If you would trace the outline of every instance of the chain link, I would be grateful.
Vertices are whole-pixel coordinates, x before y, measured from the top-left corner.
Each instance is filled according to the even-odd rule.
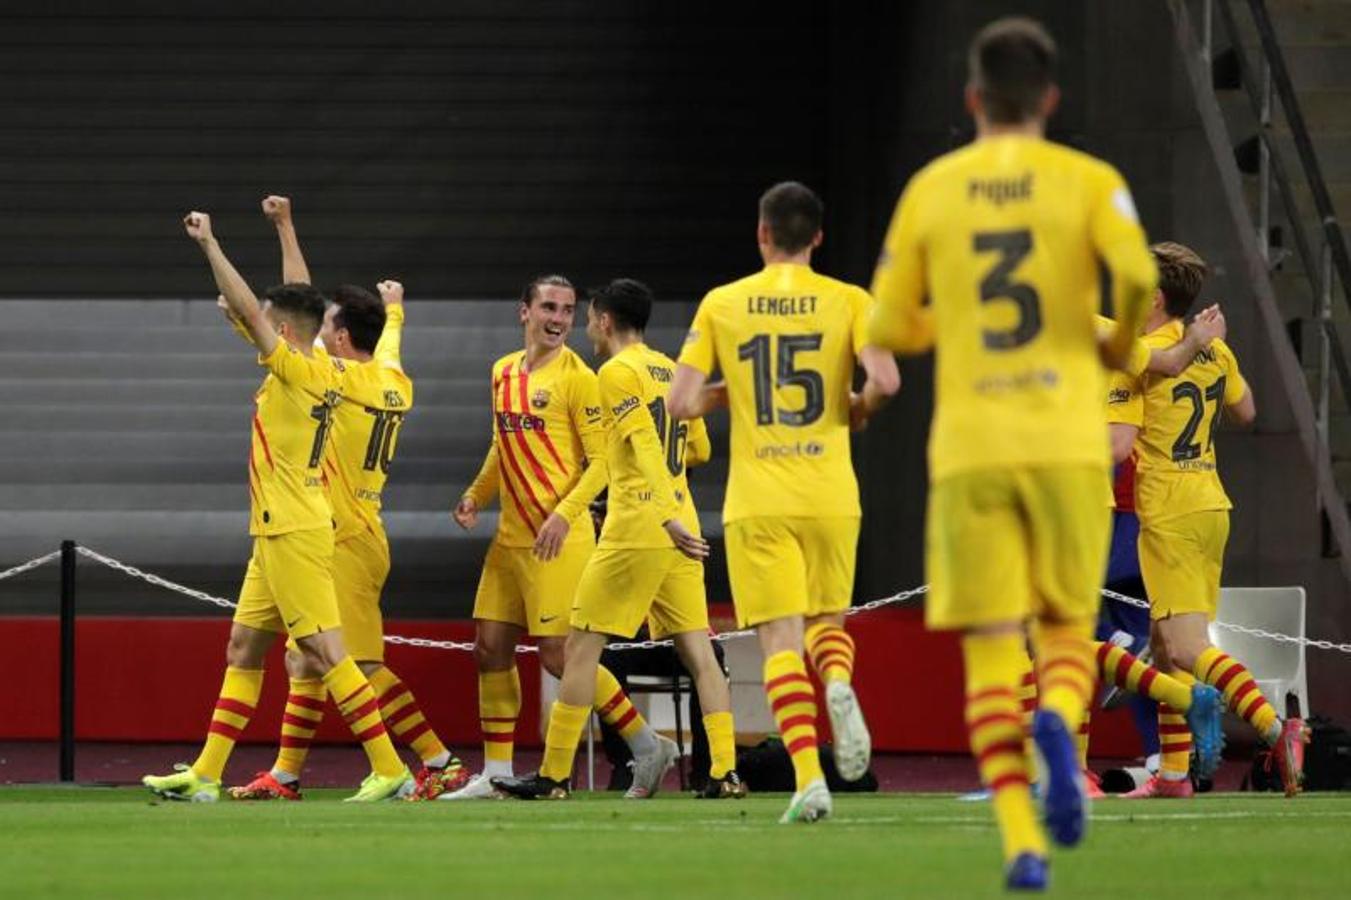
[[[234,609],[237,605],[232,601],[184,586],[126,564],[83,546],[77,546],[77,552],[84,557],[143,581],[225,609]],[[1351,654],[1351,643],[1340,643],[1288,635],[1226,622],[1215,622],[1217,627],[1234,632],[1279,642]],[[386,635],[383,640],[389,644],[410,646],[420,648],[470,652],[475,648],[472,642],[441,641],[396,635]],[[856,606],[846,611],[848,617],[916,599],[928,592],[928,585],[918,587]],[[0,580],[31,570],[59,558],[60,552],[56,551],[0,573]],[[673,646],[672,640],[610,643],[607,647],[614,650],[647,650]],[[1148,601],[1104,589],[1101,593],[1106,598],[1142,609],[1149,609]],[[753,630],[739,630],[713,635],[714,641],[725,642],[753,635]],[[516,648],[518,653],[536,653],[539,649],[533,645],[521,645]]]
[[[58,550],[30,560],[0,573],[0,581],[17,576],[42,566],[59,558],[62,553]]]

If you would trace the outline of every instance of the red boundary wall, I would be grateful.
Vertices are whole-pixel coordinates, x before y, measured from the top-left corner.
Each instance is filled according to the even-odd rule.
[[[84,617],[77,622],[77,736],[82,740],[137,741],[197,741],[204,734],[223,671],[228,620],[217,618],[154,618]],[[955,635],[926,633],[918,608],[879,610],[848,621],[857,645],[856,685],[877,748],[881,751],[967,753],[962,715],[961,660]],[[0,656],[11,690],[0,692],[0,739],[52,740],[58,736],[58,623],[54,617],[0,618]],[[427,716],[446,741],[463,746],[478,743],[476,678],[471,653],[390,645],[386,661],[413,688]],[[279,642],[270,659],[259,711],[245,733],[246,742],[274,741],[287,689]],[[1140,749],[1123,712],[1095,715],[1093,754],[1133,757]],[[532,654],[520,657],[524,698],[517,743],[527,747],[539,745],[538,663]],[[388,623],[390,633],[443,640],[472,641],[472,622],[399,620]],[[327,715],[319,739],[349,740],[339,716]]]

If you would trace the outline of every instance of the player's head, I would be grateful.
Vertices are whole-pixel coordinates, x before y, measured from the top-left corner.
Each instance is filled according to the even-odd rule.
[[[1154,309],[1160,310],[1170,318],[1184,318],[1199,295],[1201,287],[1209,271],[1206,261],[1190,248],[1177,242],[1162,242],[1152,245],[1150,249],[1159,271],[1159,285],[1154,298]]]
[[[319,336],[326,350],[333,356],[346,359],[362,358],[373,353],[385,325],[386,313],[383,302],[371,292],[357,285],[343,284],[333,290],[333,302],[326,308]]]
[[[294,347],[307,347],[312,345],[324,318],[325,302],[321,293],[311,285],[300,283],[288,283],[268,288],[263,295],[262,309],[279,336]]]
[[[773,185],[760,197],[757,236],[762,256],[768,262],[771,258],[797,255],[804,251],[810,252],[821,244],[823,238],[822,225],[825,207],[819,197],[809,188],[798,182],[788,181]]]
[[[587,335],[591,340],[598,356],[609,356],[615,338],[626,339],[641,338],[650,318],[655,297],[651,289],[645,284],[634,279],[616,278],[604,286],[591,291],[588,313]]]
[[[988,24],[973,38],[968,57],[968,82],[965,93],[968,111],[975,117],[980,131],[992,126],[1042,125],[1054,111],[1061,97],[1054,79],[1057,53],[1054,41],[1044,27],[1033,19],[1015,16],[1002,18]]]
[[[520,320],[525,329],[526,346],[537,346],[552,350],[563,346],[573,325],[576,305],[576,289],[567,277],[557,274],[537,276],[525,286],[521,294],[519,310]]]

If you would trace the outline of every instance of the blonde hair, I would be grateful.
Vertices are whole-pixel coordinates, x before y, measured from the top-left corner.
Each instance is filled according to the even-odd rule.
[[[1201,287],[1210,270],[1204,259],[1187,246],[1174,242],[1161,242],[1150,247],[1159,271],[1159,289],[1163,292],[1165,308],[1168,314],[1175,318],[1182,318],[1187,314],[1200,292]]]

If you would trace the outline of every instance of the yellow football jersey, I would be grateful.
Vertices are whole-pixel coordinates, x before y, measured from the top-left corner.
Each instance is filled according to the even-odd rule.
[[[383,525],[380,517],[381,495],[396,448],[399,429],[413,401],[413,382],[401,368],[401,333],[405,315],[403,305],[388,306],[386,324],[370,361],[334,360],[340,371],[338,390],[342,399],[334,410],[331,434],[324,456],[324,470],[336,529],[335,540],[340,541],[365,531],[384,537]]]
[[[493,443],[480,473],[466,493],[482,508],[501,490],[501,515],[495,541],[507,547],[532,547],[540,525],[556,509],[573,524],[605,485],[603,427],[596,375],[576,353],[564,346],[558,355],[537,370],[524,369],[525,351],[516,351],[495,361],[492,371]],[[568,540],[585,539],[583,528],[573,527]]]
[[[1105,381],[1096,342],[1094,316],[1100,305],[1100,264],[1112,275],[1115,311],[1123,327],[1134,331],[1158,277],[1124,180],[1111,166],[1084,154],[1034,137],[1008,135],[983,139],[934,161],[913,177],[902,196],[886,238],[872,290],[877,299],[869,343],[915,353],[937,343],[935,409],[929,445],[930,476],[936,480],[957,472],[990,467],[1078,464],[1108,466],[1109,445],[1101,407]]]
[[[250,510],[250,535],[273,536],[304,529],[333,527],[330,505],[323,486],[321,462],[332,423],[333,410],[338,401],[338,374],[327,358],[307,356],[280,339],[271,354],[258,360],[269,371],[257,393],[249,460]]]
[[[638,342],[625,348],[601,366],[598,375],[605,427],[609,486],[606,517],[597,546],[601,548],[670,548],[673,542],[661,524],[674,516],[694,534],[699,534],[699,523],[686,478],[686,457],[708,459],[709,438],[702,418],[677,422],[667,414],[665,401],[674,375],[675,363],[669,357]]]
[[[761,272],[711,290],[702,300],[678,361],[711,375],[718,368],[727,384],[732,423],[730,465],[723,516],[725,522],[753,516],[860,516],[857,481],[852,467],[849,434],[849,398],[857,355],[863,347],[871,300],[863,289],[820,274],[805,265],[781,263],[766,266]]]
[[[1136,441],[1136,509],[1142,523],[1146,524],[1189,513],[1208,510],[1226,510],[1232,507],[1218,475],[1214,436],[1222,408],[1239,402],[1248,388],[1230,348],[1217,338],[1177,376],[1172,378],[1147,373],[1136,377],[1120,374],[1113,378],[1109,395],[1109,420],[1141,428]],[[1165,349],[1183,338],[1183,322],[1174,320],[1144,336],[1144,343],[1152,349]]]

